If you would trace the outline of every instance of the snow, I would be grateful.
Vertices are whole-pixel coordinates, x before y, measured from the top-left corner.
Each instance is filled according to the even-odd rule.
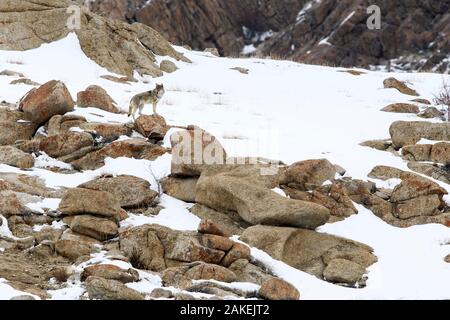
[[[5,279],[0,278],[0,300],[9,300],[12,298],[19,296],[24,296],[22,295],[30,296],[37,300],[41,300],[38,296],[17,290],[8,285]]]
[[[55,79],[64,81],[73,97],[80,91],[93,84],[102,86],[118,104],[121,111],[126,111],[131,97],[137,93],[153,88],[156,82],[163,82],[167,90],[158,110],[170,125],[198,125],[216,136],[231,156],[256,156],[281,160],[288,164],[301,160],[325,158],[347,170],[346,176],[368,181],[367,175],[375,165],[386,165],[409,171],[404,161],[390,153],[359,146],[362,141],[389,138],[389,126],[396,120],[438,121],[421,119],[412,114],[399,114],[380,112],[382,108],[391,103],[408,102],[410,98],[393,89],[383,89],[383,80],[390,76],[410,82],[423,98],[431,99],[441,86],[443,78],[450,80],[448,75],[425,73],[388,73],[370,71],[357,77],[334,68],[299,64],[294,62],[251,58],[247,59],[218,58],[205,53],[188,51],[181,47],[175,47],[194,63],[177,62],[179,71],[157,79],[135,75],[138,83],[122,84],[108,81],[99,77],[110,73],[85,56],[74,33],[64,39],[24,52],[0,51],[0,70],[8,69],[24,73],[28,79],[42,83]],[[379,261],[369,268],[367,287],[360,289],[345,288],[325,282],[273,259],[262,251],[252,248],[252,256],[298,288],[303,299],[450,299],[450,290],[446,279],[450,279],[450,265],[443,262],[443,257],[450,252],[450,230],[444,226],[431,224],[402,229],[392,227],[361,206],[357,206],[359,214],[333,224],[324,225],[318,230],[366,243],[373,247]],[[170,155],[165,155],[153,161],[124,158],[106,159],[103,168],[74,173],[54,172],[44,169],[50,165],[66,169],[70,167],[42,154],[37,160],[37,166],[29,171],[0,164],[0,172],[14,172],[42,178],[48,187],[56,188],[65,187],[71,188],[105,174],[128,174],[143,178],[151,183],[153,190],[158,190],[157,180],[170,174]],[[156,223],[180,230],[196,230],[200,219],[188,212],[191,205],[162,194],[161,205],[165,207],[157,217],[130,214],[129,218],[122,222],[122,227]],[[71,114],[83,116],[93,122],[127,123],[131,121],[125,114],[113,114],[93,108],[76,108]],[[0,76],[0,101],[17,102],[30,88],[23,85],[9,86],[10,77]],[[53,299],[76,299],[85,294],[81,285],[75,282],[65,288],[51,292]],[[130,286],[139,291],[148,293],[159,284],[156,278],[144,274],[141,281]],[[28,204],[33,210],[54,209],[58,206],[58,199],[43,199],[41,203]],[[0,298],[6,299],[15,293],[4,283],[0,283]],[[378,186],[393,188],[399,180],[382,181],[374,179]],[[229,69],[237,66],[250,69],[248,76]],[[7,224],[0,225],[0,235],[10,235]],[[169,147],[169,135],[179,129],[171,129],[165,139],[164,146]],[[94,260],[112,262],[106,258],[94,256]],[[450,186],[440,182],[436,182],[449,191]],[[144,113],[151,114],[151,108],[145,108]]]

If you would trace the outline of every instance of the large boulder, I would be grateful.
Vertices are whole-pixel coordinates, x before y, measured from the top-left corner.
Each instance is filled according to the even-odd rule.
[[[109,239],[114,238],[118,232],[118,227],[117,223],[108,219],[102,218],[97,217],[89,215],[78,215],[80,216],[75,216],[70,225],[71,230],[80,234],[85,235],[91,237],[100,241],[105,241]]]
[[[0,191],[0,215],[4,216],[4,217],[8,218],[11,216],[21,215],[19,216],[30,214],[31,210],[24,206],[14,193],[7,191]]]
[[[283,280],[275,278],[270,278],[263,283],[259,291],[259,294],[262,299],[273,300],[299,300],[300,294],[298,290],[294,286]]]
[[[411,122],[403,121],[397,121],[392,124],[390,128],[390,133],[392,141],[395,147],[400,148],[406,145],[414,145],[423,138],[428,140],[445,141],[450,141],[450,123],[436,123],[415,121]]]
[[[136,119],[135,124],[135,130],[137,131],[145,137],[149,139],[162,140],[165,136],[169,128],[166,123],[165,119],[161,116],[157,115],[141,115]]]
[[[240,217],[251,225],[261,224],[291,226],[313,229],[327,222],[330,216],[329,210],[322,206],[314,203],[286,198],[274,192],[263,182],[258,169],[242,167],[216,174],[209,174],[206,172],[201,176],[196,186],[196,193],[195,198],[196,202],[222,212],[237,212]]]
[[[157,192],[152,190],[149,182],[141,178],[127,175],[123,175],[115,177],[102,177],[82,184],[77,187],[81,188],[102,191],[110,192],[119,203],[121,207],[125,208],[146,207],[152,205],[158,194]]]
[[[49,120],[53,115],[62,115],[73,110],[74,108],[74,103],[69,91],[63,82],[52,80],[36,89],[31,90],[20,102],[19,107],[20,111],[23,111],[26,117],[31,121],[39,125],[43,124]]]
[[[192,284],[192,280],[213,280],[230,283],[236,281],[236,276],[233,272],[226,268],[218,265],[199,262],[196,262],[182,266],[165,269],[162,275],[162,279],[164,286],[187,287]]]
[[[194,178],[186,178],[168,177],[162,180],[162,185],[163,191],[170,196],[183,201],[188,202],[195,202],[195,191],[198,178],[192,177]]]
[[[264,226],[254,226],[245,230],[241,236],[241,240],[268,253],[275,259],[280,260],[293,267],[311,274],[321,279],[326,278],[324,272],[330,264],[336,274],[341,275],[344,280],[346,271],[345,267],[336,272],[336,267],[331,264],[335,259],[343,259],[357,264],[361,266],[360,272],[357,277],[351,279],[344,284],[349,285],[356,285],[364,280],[363,278],[366,268],[376,262],[377,258],[373,253],[373,249],[366,245],[350,240],[326,234],[304,229]]]
[[[67,258],[72,261],[76,261],[79,258],[85,256],[90,256],[90,254],[95,252],[95,249],[93,245],[73,240],[58,240],[55,244],[55,251],[60,255]]]
[[[400,113],[409,113],[418,114],[420,111],[419,107],[413,104],[401,103],[394,103],[396,104],[391,104],[380,110],[385,112]]]
[[[31,139],[37,129],[37,125],[26,119],[25,114],[22,112],[1,107],[0,110],[0,145],[13,145],[17,141],[27,140]]]
[[[47,126],[47,132],[48,136],[58,135],[64,133],[68,131],[73,127],[78,127],[83,124],[87,122],[86,118],[76,115],[68,114],[63,115],[55,115],[48,121]]]
[[[226,163],[227,155],[225,150],[218,140],[213,136],[199,127],[193,126],[186,130],[173,133],[170,137],[172,148],[172,155],[171,174],[177,176],[200,176],[202,171],[214,165],[222,166]]]
[[[316,160],[308,160],[297,162],[289,166],[282,174],[280,178],[280,184],[285,185],[292,185],[301,190],[307,190],[311,187],[321,186],[327,180],[331,181],[335,178],[336,172],[335,166],[325,159],[318,159]]]
[[[90,299],[103,300],[144,300],[144,296],[136,290],[129,288],[126,285],[119,281],[93,276],[89,276],[86,281],[86,288]]]
[[[81,149],[86,147],[90,147],[94,145],[94,139],[90,134],[84,133],[68,132],[57,135],[54,135],[46,137],[40,139],[36,139],[23,143],[18,147],[22,150],[26,152],[38,151],[42,151],[51,157],[56,158],[63,157],[71,154]]]
[[[86,266],[80,276],[81,281],[84,281],[91,276],[99,277],[106,279],[119,281],[125,283],[135,282],[139,280],[139,275],[137,271],[133,269],[124,270],[117,266],[108,264],[98,264],[94,265]]]
[[[34,166],[34,157],[14,147],[10,146],[0,146],[0,163],[5,164],[23,169],[28,169]]]
[[[90,214],[110,218],[117,218],[120,214],[121,208],[118,199],[112,194],[108,192],[92,190],[80,188],[75,188],[67,191],[60,203],[58,210],[65,215],[73,215]]]
[[[415,96],[419,96],[419,94],[413,89],[409,88],[407,84],[405,82],[397,80],[396,78],[391,77],[386,79],[383,82],[384,88],[391,88],[396,89],[400,92],[407,95]]]
[[[115,113],[120,113],[116,103],[102,87],[96,85],[92,85],[88,87],[83,91],[77,93],[77,107],[92,107],[104,110],[108,112]]]
[[[166,153],[166,149],[157,145],[149,143],[143,139],[127,139],[129,140],[117,141],[107,145],[99,150],[89,153],[79,159],[76,160],[71,163],[76,169],[83,170],[92,170],[97,169],[103,166],[105,158],[113,158],[126,157],[140,159],[154,160],[165,153]]]

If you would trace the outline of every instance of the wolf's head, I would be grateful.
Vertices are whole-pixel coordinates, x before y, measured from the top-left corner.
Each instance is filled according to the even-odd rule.
[[[164,91],[164,85],[162,84],[156,84],[156,90],[157,92],[161,92]]]

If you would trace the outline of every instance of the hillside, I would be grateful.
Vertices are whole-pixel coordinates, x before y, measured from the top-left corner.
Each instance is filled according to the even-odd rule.
[[[25,50],[4,47],[18,44],[0,41],[0,202],[0,299],[85,299],[272,299],[450,299],[448,284],[442,280],[450,278],[450,170],[450,123],[433,99],[450,76],[433,73],[396,73],[309,65],[288,61],[253,58],[227,58],[171,45],[156,33],[137,51],[151,60],[151,64],[134,64],[135,59],[120,73],[105,55],[93,55],[82,36],[89,23],[80,32],[65,32]],[[133,58],[133,45],[143,38],[136,28],[93,15],[87,21],[99,21],[116,28],[101,28],[108,35],[127,35],[125,42],[112,41],[108,50]],[[149,104],[135,122],[127,114],[131,97],[163,83],[166,92],[158,107],[159,116],[153,115]],[[22,21],[28,10],[13,19],[0,10],[0,21]],[[21,4],[44,3],[50,0],[25,1]]]
[[[252,53],[258,56],[272,56],[307,63],[346,67],[378,68],[388,66],[402,71],[415,70],[449,73],[450,39],[450,0],[406,1],[377,1],[381,14],[381,30],[369,30],[366,24],[369,17],[367,9],[373,2],[365,0],[351,0],[339,1],[329,0],[313,1],[297,0],[231,1],[213,0],[204,1],[156,0],[152,1],[104,0],[90,2],[90,8],[95,12],[131,22],[137,21],[153,27],[175,44],[188,45],[197,50],[213,47],[217,48],[222,55],[235,56]]]

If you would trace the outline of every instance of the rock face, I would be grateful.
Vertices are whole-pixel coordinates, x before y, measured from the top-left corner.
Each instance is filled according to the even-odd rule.
[[[38,47],[42,44],[58,40],[67,36],[72,30],[68,28],[67,21],[74,21],[74,16],[79,10],[80,16],[80,28],[73,26],[81,47],[85,54],[97,63],[112,72],[132,77],[134,70],[142,74],[147,74],[153,76],[161,76],[162,72],[156,64],[154,54],[167,55],[175,59],[187,61],[182,55],[175,51],[167,41],[155,31],[149,27],[141,24],[130,26],[125,23],[104,18],[90,12],[84,8],[74,10],[71,6],[76,3],[69,0],[41,0],[37,1],[25,0],[5,0],[0,3],[0,24],[2,24],[2,30],[0,34],[0,50],[26,50]]]
[[[245,230],[241,237],[241,240],[268,253],[274,258],[282,261],[298,269],[309,273],[319,278],[348,285],[355,285],[361,281],[363,283],[363,276],[367,267],[373,264],[377,259],[373,254],[371,248],[363,244],[342,238],[309,230],[290,228],[263,226],[254,226]],[[352,277],[347,276],[350,271],[345,266],[352,264],[358,264],[359,268],[353,268]],[[325,276],[331,274],[334,276],[329,279]],[[346,260],[343,264],[341,260]]]
[[[381,30],[370,30],[367,26],[368,17],[367,8],[374,3],[368,0],[350,0],[340,1],[326,0],[315,2],[301,12],[296,21],[264,43],[258,48],[258,52],[286,57],[308,63],[324,63],[346,67],[356,66],[365,67],[382,64],[392,60],[403,69],[432,70],[439,72],[448,72],[449,64],[445,58],[449,52],[449,10],[448,3],[434,0],[397,3],[387,0],[379,1],[375,4],[381,8]],[[409,30],[416,30],[412,34]],[[323,39],[328,40],[324,44]]]
[[[77,105],[80,107],[93,107],[101,109],[109,112],[116,113],[120,112],[116,104],[112,98],[108,94],[104,89],[99,86],[94,85],[89,87],[84,91],[82,91],[77,94]]]
[[[9,165],[17,167],[23,169],[27,169],[33,167],[34,163],[34,158],[29,154],[25,153],[18,149],[14,147],[10,146],[0,146],[0,163]]]
[[[447,2],[434,0],[418,1],[398,4],[388,0],[376,2],[381,10],[381,30],[369,30],[367,23],[369,16],[366,10],[373,2],[366,0],[352,0],[338,1],[328,0],[309,3],[302,0],[267,0],[259,1],[245,0],[211,1],[155,0],[148,4],[143,0],[136,1],[118,0],[98,0],[90,2],[91,9],[102,14],[128,21],[139,21],[156,29],[172,42],[181,45],[187,44],[197,50],[213,47],[217,48],[222,55],[236,55],[241,53],[244,46],[251,44],[258,47],[257,54],[279,56],[310,63],[324,63],[346,67],[353,66],[367,67],[402,57],[394,62],[404,69],[431,70],[444,73],[448,68],[449,15]],[[320,41],[327,39],[326,43]]]
[[[322,206],[314,203],[297,200],[293,200],[279,195],[274,192],[260,180],[259,170],[249,170],[245,168],[238,168],[233,170],[216,174],[203,173],[196,186],[195,200],[198,203],[222,212],[237,212],[240,217],[247,222],[253,225],[259,224],[293,226],[304,228],[313,229],[325,223],[329,218],[329,210]]]
[[[103,177],[80,185],[79,188],[110,192],[119,203],[121,207],[126,208],[145,207],[151,205],[158,195],[155,191],[151,190],[149,182],[140,178],[126,175],[114,177]]]
[[[145,1],[108,0],[104,1],[91,1],[90,6],[93,11],[125,20],[139,21],[156,29],[170,41],[179,45],[188,44],[195,49],[202,50],[209,48],[216,48],[223,55],[236,55],[241,52],[246,42],[252,38],[252,33],[272,30],[277,31],[295,21],[296,15],[306,1],[302,0],[288,0],[276,1],[266,0],[255,2],[251,0],[240,1],[236,0],[224,1],[219,0],[183,1],[178,0],[169,2],[158,0],[147,3]]]
[[[53,116],[58,114],[62,115],[73,110],[74,108],[74,102],[66,86],[61,81],[50,81],[38,88],[30,91],[21,101],[19,105],[19,109],[24,112],[25,116],[31,121],[39,125],[43,124]]]

